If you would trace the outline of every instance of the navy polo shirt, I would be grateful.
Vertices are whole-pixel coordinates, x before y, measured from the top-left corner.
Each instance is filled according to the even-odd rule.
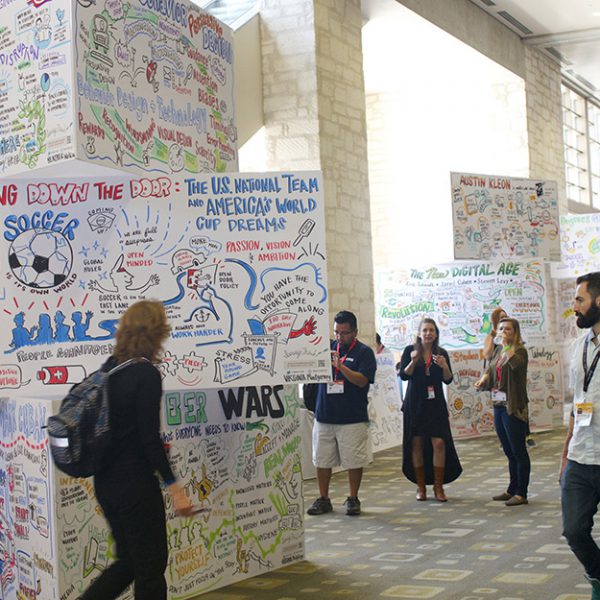
[[[349,424],[369,421],[367,408],[369,384],[373,383],[377,366],[375,355],[372,349],[366,345],[356,340],[356,344],[349,352],[347,347],[340,347],[340,357],[346,356],[343,364],[350,369],[358,372],[365,376],[369,383],[361,388],[344,379],[340,371],[338,377],[344,380],[344,392],[340,394],[327,394],[327,384],[320,384],[317,397],[315,417],[318,422],[332,424]],[[337,342],[331,341],[331,350],[337,350]],[[335,376],[332,369],[332,381]]]

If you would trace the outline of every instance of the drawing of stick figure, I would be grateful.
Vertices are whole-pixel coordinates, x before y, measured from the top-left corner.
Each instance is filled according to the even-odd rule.
[[[150,157],[149,157],[151,149],[152,149],[154,145],[153,141],[150,141],[146,146],[143,151],[142,154],[142,159],[145,167],[149,165]]]
[[[121,146],[120,140],[118,140],[114,147],[115,153],[115,162],[121,166],[123,166],[123,156],[124,152]]]

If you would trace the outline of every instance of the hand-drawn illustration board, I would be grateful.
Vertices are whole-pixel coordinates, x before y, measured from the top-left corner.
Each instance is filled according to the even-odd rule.
[[[572,356],[572,344],[581,336],[587,334],[587,330],[581,329],[576,325],[576,318],[573,307],[576,289],[576,278],[572,277],[567,279],[553,279],[553,285],[555,292],[555,314],[557,322],[556,329],[558,332],[558,343],[561,353],[563,380],[565,384],[563,388],[564,392],[564,402],[572,402],[573,392],[570,379],[570,371]]]
[[[166,392],[163,401],[163,439],[169,448],[169,457],[174,470],[199,513],[189,518],[175,517],[168,494],[166,501],[169,560],[166,573],[170,600],[181,600],[288,564],[304,558],[302,482],[297,386],[262,386],[198,391],[181,390]],[[90,480],[75,480],[58,474],[58,487],[60,493],[57,511],[57,528],[61,533],[60,560],[63,567],[61,583],[62,600],[75,600],[82,589],[107,566],[114,556],[115,548],[105,523],[97,514]],[[133,599],[133,594],[129,593],[122,598]]]
[[[164,393],[162,408],[162,435],[173,469],[198,512],[189,518],[175,517],[169,496],[165,493],[169,555],[166,574],[170,600],[181,600],[304,559],[304,545],[300,425],[297,386],[266,386],[209,390],[172,390]],[[44,426],[48,415],[56,411],[57,403],[20,398],[0,400],[0,475],[2,482],[0,489],[0,600],[76,600],[84,588],[115,559],[115,544],[95,500],[93,479],[74,479],[49,466]],[[133,600],[131,589],[120,598]]]
[[[13,0],[6,0],[0,4],[0,113],[2,117],[0,124],[0,172],[3,176],[29,170],[74,157],[73,98],[71,44],[72,24],[68,0],[20,2]]]
[[[97,3],[91,0],[78,0],[75,4],[74,17],[77,29],[75,54],[76,74],[77,154],[96,164],[121,168],[135,172],[181,174],[237,171],[237,131],[235,123],[233,85],[233,34],[229,28],[188,0],[175,0],[171,2],[106,0]]]
[[[511,315],[519,320],[523,337],[529,343],[546,339],[547,328],[546,305],[546,286],[543,261],[538,260],[490,262],[464,262],[433,266],[426,268],[376,272],[377,328],[386,347],[400,352],[414,341],[421,319],[426,316],[435,318],[441,332],[439,343],[448,350],[483,347],[484,338],[491,328],[490,314],[497,306],[501,306]]]
[[[377,370],[375,376],[375,383],[370,386],[368,410],[369,414],[371,443],[373,452],[377,452],[400,445],[402,441],[402,417],[400,391],[397,379],[394,356],[391,351],[385,349],[381,353],[376,354]]]
[[[474,383],[483,375],[483,358],[481,349],[457,350],[449,352],[454,379],[452,383],[445,387],[451,428],[453,437],[457,439],[464,438],[477,437],[494,431],[493,416],[493,411],[490,393],[486,392],[478,392],[474,387]]]
[[[454,380],[446,389],[448,406],[453,437],[458,438],[476,437],[494,431],[493,418],[493,410],[490,392],[478,392],[473,386],[483,373],[483,358],[481,349],[449,352],[454,376]],[[527,386],[529,402],[530,426],[531,431],[540,431],[562,426],[563,412],[563,391],[560,353],[557,346],[527,346],[529,359],[528,366],[528,381]]]
[[[145,296],[163,301],[172,329],[161,368],[167,389],[224,387],[329,380],[330,373],[323,193],[321,175],[317,172],[290,173],[208,175],[177,180],[164,176],[152,179],[122,178],[1,183],[0,187],[11,188],[11,201],[3,204],[1,251],[4,257],[3,309],[0,322],[6,333],[0,345],[0,366],[12,374],[6,387],[21,389],[20,394],[72,384],[97,368],[111,352],[118,318],[130,304]]]
[[[600,270],[600,213],[594,213],[590,214],[572,214],[561,216],[560,221],[561,258],[559,262],[551,264],[551,273],[553,278],[575,278],[586,273]]]
[[[570,345],[584,331],[577,327],[575,313],[573,307],[576,289],[576,280],[574,277],[566,279],[552,279],[555,292],[555,312],[557,323],[558,340],[561,345]]]
[[[43,400],[31,400],[23,402],[7,398],[0,398],[0,600],[51,600],[60,598],[57,581],[60,570],[56,550],[56,528],[54,514],[54,489],[51,475],[52,467],[49,463],[47,436],[43,427],[52,408],[51,403]]]
[[[560,260],[559,221],[557,182],[540,180],[462,173],[451,173],[454,238],[454,258],[482,260],[497,259],[518,259],[537,257],[553,260]]]
[[[563,426],[563,408],[564,398],[563,371],[560,348],[555,345],[535,345],[527,348],[529,357],[527,390],[529,399],[530,427],[532,431],[539,431]]]
[[[231,30],[188,0],[177,0],[172,2],[103,0],[64,0],[21,2],[6,0],[0,7],[0,106],[5,124],[0,130],[0,170],[5,176],[74,159],[136,173],[191,174],[237,170],[237,139],[233,87],[233,38]]]

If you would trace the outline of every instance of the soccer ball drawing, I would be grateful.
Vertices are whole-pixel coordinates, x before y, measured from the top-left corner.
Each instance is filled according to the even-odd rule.
[[[9,265],[15,277],[24,284],[33,288],[51,288],[61,284],[67,277],[71,269],[73,257],[70,245],[65,237],[58,232],[40,228],[25,230],[13,241],[9,250]]]

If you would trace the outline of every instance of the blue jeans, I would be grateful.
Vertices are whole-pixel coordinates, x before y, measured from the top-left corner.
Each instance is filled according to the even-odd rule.
[[[528,424],[514,416],[508,415],[506,407],[500,407],[494,406],[494,422],[496,431],[504,452],[508,459],[510,480],[507,492],[512,495],[517,495],[527,498],[527,493],[530,476],[531,466],[526,444],[526,440],[528,429]]]
[[[568,461],[561,479],[561,494],[563,529],[563,533],[572,551],[583,566],[588,577],[594,579],[600,579],[600,550],[592,536],[593,518],[597,511],[600,500],[600,465],[585,465],[569,460]]]

